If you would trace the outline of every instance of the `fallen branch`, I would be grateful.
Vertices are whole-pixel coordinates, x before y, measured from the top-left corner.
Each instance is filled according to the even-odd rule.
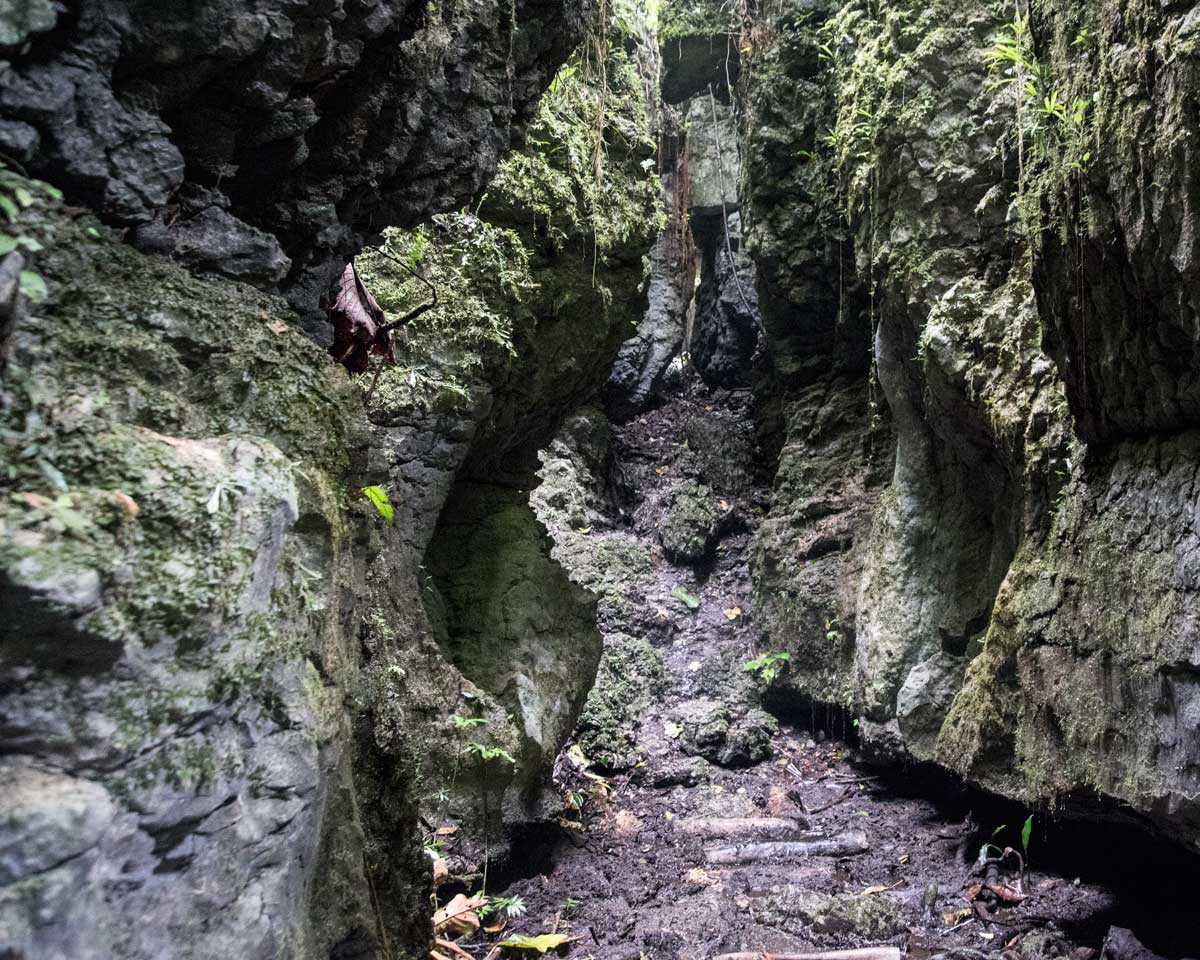
[[[446,939],[440,938],[436,938],[435,943],[436,947],[443,949],[465,960],[475,960],[472,956],[456,944]]]
[[[412,267],[390,254],[385,248],[381,247],[375,250],[399,266],[424,285],[431,291],[432,301],[419,305],[408,312],[405,316],[385,324],[381,327],[380,332],[384,334],[403,326],[423,313],[436,307],[439,302],[438,292],[436,286]]]
[[[811,810],[807,811],[810,815],[815,815],[823,812],[847,800],[852,794],[852,788],[848,786],[840,796],[829,802]]]
[[[720,837],[744,835],[752,835],[765,840],[777,840],[798,838],[804,834],[806,826],[795,819],[759,817],[745,818],[698,818],[673,820],[673,831],[691,836],[708,837]]]
[[[816,856],[850,856],[866,852],[870,848],[865,834],[861,831],[850,831],[836,836],[802,841],[788,841],[744,844],[736,846],[716,848],[706,851],[706,861],[713,864],[731,864]]]
[[[712,960],[901,960],[901,951],[898,947],[885,946],[869,948],[785,954],[745,952],[716,955]]]

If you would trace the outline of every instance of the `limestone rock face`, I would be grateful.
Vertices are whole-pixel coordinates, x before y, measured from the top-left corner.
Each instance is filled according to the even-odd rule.
[[[523,799],[537,798],[558,750],[573,728],[596,674],[602,643],[594,621],[594,603],[549,556],[549,541],[530,507],[528,495],[499,487],[467,483],[455,486],[425,562],[445,614],[439,638],[448,659],[473,683],[496,696],[515,718],[522,735],[523,762],[513,771],[522,778],[517,788]]]
[[[711,385],[733,388],[750,386],[753,380],[753,361],[759,346],[761,323],[754,263],[740,251],[740,214],[731,211],[723,222],[719,217],[701,230],[701,282],[695,297],[695,319],[690,346],[691,358],[701,376]]]
[[[690,182],[690,207],[693,216],[710,216],[722,214],[724,209],[736,207],[739,164],[736,127],[731,107],[701,93],[691,100],[685,119],[687,133],[688,167]]]
[[[561,0],[440,6],[369,1],[216,0],[165,7],[156,0],[84,0],[63,16],[60,4],[24,4],[24,19],[0,23],[0,44],[15,51],[0,91],[0,147],[114,224],[139,226],[138,239],[154,250],[175,249],[183,261],[269,286],[283,274],[296,302],[312,307],[330,272],[385,225],[414,223],[429,213],[459,208],[477,192],[522,133],[551,77],[581,37],[590,6]],[[272,245],[250,276],[240,247]]]
[[[352,804],[350,728],[340,698],[355,681],[357,656],[341,615],[356,595],[350,543],[369,534],[369,517],[352,509],[344,480],[366,436],[351,421],[356,404],[344,378],[294,326],[284,303],[237,284],[197,282],[165,260],[144,257],[97,228],[37,204],[23,215],[20,229],[43,245],[36,264],[50,292],[40,305],[18,300],[6,330],[3,409],[8,490],[0,510],[0,592],[6,614],[0,637],[3,812],[0,822],[0,941],[30,956],[105,957],[326,956],[340,944],[374,941],[376,922],[364,909],[363,833]],[[418,906],[425,884],[416,876],[397,895]]]
[[[687,305],[675,280],[682,267],[676,246],[671,237],[665,232],[658,237],[650,254],[646,312],[639,322],[635,334],[623,342],[605,388],[605,406],[618,421],[628,420],[640,413],[664,393],[668,385],[668,367],[678,357],[683,341]]]
[[[431,937],[428,864],[418,814],[454,819],[498,839],[512,819],[536,814],[536,783],[576,716],[599,659],[588,598],[559,579],[526,501],[537,454],[565,412],[597,394],[621,339],[645,305],[637,283],[654,224],[653,188],[638,191],[650,142],[636,86],[612,71],[613,108],[635,116],[607,157],[631,195],[593,274],[591,221],[564,208],[563,249],[535,245],[525,180],[510,181],[504,235],[529,240],[515,260],[524,297],[487,301],[494,265],[471,274],[456,256],[450,277],[501,335],[444,394],[413,399],[407,367],[358,383],[302,332],[286,303],[241,282],[192,276],[168,258],[141,253],[48,188],[5,171],[0,190],[26,201],[11,229],[24,245],[0,260],[0,455],[0,603],[17,614],[0,626],[0,779],[11,802],[0,814],[0,942],[27,955],[144,960],[169,955],[316,958],[427,954]],[[204,274],[219,270],[258,281],[284,267],[278,236],[185,182],[174,197],[203,199],[198,217],[132,219],[143,242]],[[498,646],[486,670],[466,677],[449,654],[472,638],[471,609],[493,614],[528,646]],[[470,581],[470,557],[449,546],[495,533],[517,580]],[[498,529],[486,510],[453,535],[438,517],[479,478],[504,509]],[[78,163],[105,167],[91,200],[110,218],[132,182],[108,170],[102,145],[80,140]],[[472,146],[469,164],[451,149],[432,179],[469,190],[487,156]],[[468,598],[457,620],[421,565],[426,554],[456,561],[443,575],[447,599]],[[72,82],[92,86],[108,77],[90,61],[72,60]],[[3,128],[28,146],[51,136],[32,122]],[[339,14],[389,19],[395,8],[356,2]],[[361,493],[378,484],[392,500],[391,523]],[[495,236],[474,213],[458,220],[473,240]],[[415,371],[445,358],[398,349]],[[48,37],[58,44],[93,22],[84,16]],[[53,74],[59,67],[49,46],[30,59]],[[470,56],[491,57],[486,36],[473,37]],[[378,53],[367,58],[383,71],[403,58]],[[477,73],[471,89],[507,100]],[[453,716],[487,728],[465,739]],[[36,270],[48,289],[40,299],[25,270]],[[218,43],[259,43],[236,29]],[[560,601],[548,619],[537,588]],[[78,189],[72,168],[58,171],[68,192]],[[288,32],[286,19],[266,17],[264,29]],[[388,103],[420,105],[388,88]],[[171,27],[147,12],[145,30]],[[455,127],[442,125],[432,135],[454,140]],[[470,809],[483,796],[487,820]]]
[[[989,86],[988,51],[1002,27],[982,5],[896,2],[870,12],[853,2],[819,11],[827,37],[782,15],[772,42],[755,51],[740,96],[746,248],[755,261],[769,364],[757,388],[765,398],[763,428],[777,436],[780,453],[772,508],[760,531],[755,573],[770,648],[791,650],[796,666],[782,682],[800,697],[852,706],[877,752],[939,762],[996,791],[1033,803],[1097,793],[1122,801],[1152,827],[1199,846],[1195,745],[1178,732],[1194,721],[1195,528],[1186,480],[1198,464],[1194,358],[1196,236],[1183,158],[1198,133],[1188,94],[1195,58],[1172,57],[1150,91],[1136,77],[1137,50],[1191,35],[1195,10],[1143,10],[1129,23],[1049,3],[1032,17],[1044,84],[1083,101],[1087,149],[1058,132],[1013,162],[1015,88]],[[1150,164],[1163,202],[1148,201],[1141,172]],[[1149,154],[1132,145],[1151,126],[1157,131]],[[811,146],[823,130],[835,131],[826,148]]]

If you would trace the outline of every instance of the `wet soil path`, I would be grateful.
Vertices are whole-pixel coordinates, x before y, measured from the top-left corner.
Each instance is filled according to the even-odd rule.
[[[764,684],[743,666],[759,654],[749,568],[755,523],[767,508],[769,491],[752,466],[754,442],[749,395],[708,391],[696,384],[664,406],[614,430],[606,485],[619,487],[610,515],[581,529],[592,549],[636,542],[647,549],[652,561],[615,603],[601,603],[599,622],[608,639],[642,638],[661,655],[662,677],[654,696],[626,726],[630,762],[606,768],[574,745],[565,750],[555,776],[565,806],[559,823],[517,839],[508,862],[496,866],[490,893],[521,897],[527,912],[495,923],[466,952],[497,958],[495,943],[514,933],[565,935],[559,954],[601,960],[697,960],[753,950],[777,954],[891,945],[916,958],[940,954],[969,958],[1002,952],[1007,958],[1096,957],[1111,923],[1130,918],[1160,950],[1184,956],[1190,895],[1170,896],[1194,882],[1184,877],[1148,880],[1158,901],[1130,906],[1114,879],[1133,866],[1086,849],[1097,833],[1072,845],[1059,839],[1057,857],[1042,854],[1055,831],[1036,816],[1025,849],[1021,835],[1024,813],[922,771],[873,768],[860,762],[845,716],[818,710],[777,723],[760,709]],[[662,549],[663,529],[681,487],[693,482],[717,503],[716,544],[701,563],[677,563]],[[1083,879],[1071,874],[1075,857]]]

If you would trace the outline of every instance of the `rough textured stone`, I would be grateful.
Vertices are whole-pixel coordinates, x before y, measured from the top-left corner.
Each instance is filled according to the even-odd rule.
[[[1197,461],[1190,339],[1196,308],[1185,288],[1196,261],[1190,186],[1179,177],[1195,133],[1195,113],[1180,109],[1196,62],[1191,53],[1174,59],[1148,93],[1134,66],[1157,44],[1189,35],[1187,11],[1138,9],[1126,30],[1112,11],[1045,4],[1032,14],[1044,81],[1062,96],[1097,94],[1083,124],[1096,157],[1078,166],[1065,133],[1026,146],[1022,170],[1012,156],[1014,88],[988,86],[987,50],[1001,26],[982,5],[889,3],[872,11],[853,0],[808,17],[777,17],[740,90],[746,248],[756,262],[768,364],[755,389],[781,401],[764,405],[764,428],[779,438],[781,451],[771,512],[761,528],[755,574],[770,647],[791,650],[798,665],[782,682],[801,696],[851,705],[862,715],[860,732],[877,753],[935,759],[989,788],[1031,802],[1071,798],[1079,812],[1094,792],[1119,799],[1153,825],[1190,844],[1198,839],[1194,750],[1178,732],[1193,721],[1194,534],[1188,480]],[[1145,160],[1133,142],[1152,123],[1162,132]],[[1153,167],[1165,203],[1144,196],[1143,163]],[[1028,236],[1036,238],[1033,270],[1025,253]],[[815,30],[831,14],[824,42]]]
[[[704,560],[715,545],[721,518],[721,514],[710,489],[704,485],[688,482],[675,488],[667,500],[659,536],[665,553],[673,560],[680,563],[698,563]]]
[[[478,191],[532,116],[539,96],[583,33],[588,5],[544,0],[444,6],[408,3],[260,0],[250,5],[222,0],[164,8],[157,0],[85,0],[48,44],[14,59],[0,90],[0,112],[35,129],[39,138],[29,166],[116,224],[174,224],[189,240],[209,247],[199,258],[211,269],[222,264],[221,233],[179,222],[196,215],[174,205],[181,187],[200,187],[233,218],[274,236],[293,263],[287,282],[297,301],[313,308],[318,291],[365,239],[389,224],[412,224],[433,212],[458,208]],[[0,45],[51,26],[58,5],[39,2],[25,6],[24,20],[3,22]]]
[[[697,699],[678,704],[673,713],[681,729],[680,742],[685,753],[696,755],[722,766],[744,766],[759,762],[771,756],[770,740],[779,727],[774,719],[763,711],[755,709],[739,709],[727,702],[709,699]]]
[[[903,932],[905,925],[901,912],[887,896],[866,896],[846,894],[829,895],[790,885],[774,888],[763,901],[756,916],[760,921],[809,938],[818,943],[841,942],[849,940],[877,943]]]
[[[446,505],[425,562],[444,612],[438,638],[451,662],[470,680],[499,698],[523,732],[520,792],[523,799],[538,796],[559,748],[575,725],[600,661],[601,639],[594,623],[594,603],[549,557],[549,541],[530,508],[527,494],[494,486],[458,484]]]
[[[96,228],[35,203],[20,226],[43,244],[37,263],[51,296],[18,315],[4,342],[7,493],[0,511],[0,592],[9,617],[0,633],[0,704],[6,805],[0,823],[0,941],[31,956],[103,957],[326,956],[340,941],[376,938],[362,868],[362,832],[353,808],[349,731],[338,700],[354,679],[354,641],[342,627],[342,612],[355,595],[348,541],[368,530],[340,494],[363,436],[350,419],[356,405],[345,380],[291,324],[286,305],[240,285],[197,282],[163,260],[143,257]],[[424,885],[409,879],[406,892],[419,904]]]
[[[604,391],[605,407],[618,422],[629,420],[646,409],[655,400],[661,398],[667,387],[669,365],[679,355],[683,340],[687,305],[677,279],[684,273],[681,252],[670,232],[662,232],[650,252],[646,312],[638,323],[636,333],[622,343]],[[667,187],[670,178],[664,178],[664,195],[669,212],[672,191]]]
[[[735,120],[730,106],[701,95],[690,102],[685,118],[688,161],[690,213],[694,216],[717,216],[736,208],[739,159]]]
[[[1196,141],[1200,128],[1195,109],[1200,67],[1196,54],[1200,26],[1193,3],[1162,7],[1143,3],[1127,11],[1108,1],[1081,12],[1064,3],[1049,4],[1037,26],[1048,37],[1042,56],[1049,60],[1062,93],[1093,99],[1086,125],[1093,144],[1084,173],[1070,177],[1069,143],[1051,161],[1056,168],[1040,191],[1059,224],[1040,238],[1035,275],[1047,349],[1057,362],[1081,438],[1091,443],[1191,428],[1200,423],[1200,258],[1197,237]],[[1147,81],[1143,66],[1152,59],[1156,66],[1153,82]],[[1087,42],[1072,45],[1082,28]],[[1084,209],[1075,206],[1079,195],[1088,198]]]
[[[724,225],[720,222],[701,233],[701,283],[696,292],[694,322],[690,350],[692,361],[704,380],[711,385],[734,388],[750,386],[753,380],[753,360],[759,345],[761,322],[753,262],[740,253],[740,223],[738,214],[732,212]]]

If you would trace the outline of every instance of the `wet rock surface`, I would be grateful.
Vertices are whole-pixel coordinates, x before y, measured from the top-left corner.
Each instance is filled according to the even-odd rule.
[[[340,614],[358,595],[347,547],[353,537],[372,538],[370,519],[335,494],[366,439],[350,414],[356,405],[347,382],[296,329],[285,304],[245,286],[201,283],[165,260],[141,256],[89,219],[34,203],[20,226],[42,244],[37,263],[50,294],[41,304],[22,301],[6,333],[3,413],[10,488],[0,508],[0,591],[8,617],[0,634],[0,781],[0,946],[18,956],[88,958],[325,955],[341,941],[373,937],[374,922],[364,908],[363,835],[351,796],[351,738],[338,691],[355,683],[354,645]],[[400,902],[424,888],[420,882],[395,890]],[[397,790],[395,810],[406,811],[407,795]],[[339,402],[319,417],[321,397]]]
[[[990,89],[988,52],[1005,26],[980,6],[898,3],[873,13],[856,4],[830,5],[814,20],[773,16],[771,41],[754,50],[739,91],[745,250],[755,262],[764,335],[763,427],[780,452],[770,513],[760,529],[754,579],[766,630],[799,668],[784,678],[780,697],[850,706],[877,754],[939,762],[996,791],[1032,804],[1098,794],[1130,804],[1154,828],[1190,843],[1197,835],[1192,750],[1175,734],[1177,719],[1191,712],[1190,651],[1148,626],[1140,597],[1164,626],[1191,614],[1196,584],[1178,579],[1192,556],[1191,511],[1178,480],[1192,467],[1188,346],[1163,362],[1163,344],[1195,319],[1185,295],[1168,320],[1158,299],[1195,268],[1187,214],[1142,216],[1129,135],[1154,117],[1182,139],[1193,136],[1194,117],[1172,114],[1181,94],[1177,62],[1152,95],[1131,98],[1130,50],[1106,22],[1034,51],[1050,85],[1086,90],[1089,133],[1112,144],[1093,169],[1073,179],[1066,143],[1041,151],[1023,171],[1012,168],[1006,112],[1014,103]],[[810,148],[827,128],[854,137],[850,116],[873,117],[872,134],[852,150]],[[1161,11],[1137,21],[1162,36],[1188,32],[1176,12]],[[1034,29],[1062,35],[1070,13],[1051,3]],[[1156,279],[1139,308],[1128,301],[1127,270]],[[1098,268],[1099,244],[1129,249],[1116,272]],[[1178,157],[1164,152],[1153,159],[1165,183],[1176,183]],[[1110,197],[1093,229],[1084,210],[1100,194]],[[1074,814],[1104,817],[1107,804],[1071,805]],[[1152,536],[1133,517],[1157,517]],[[825,51],[817,20],[836,41]],[[1135,334],[1128,318],[1145,310]]]
[[[0,44],[13,47],[0,89],[0,108],[8,122],[0,135],[32,173],[44,176],[115,224],[139,226],[136,237],[155,251],[173,250],[184,263],[269,285],[285,274],[295,302],[314,309],[319,291],[364,240],[390,224],[412,225],[429,214],[458,208],[478,192],[508,148],[517,143],[552,75],[582,36],[589,5],[549,2],[438,7],[370,0],[328,4],[267,0],[250,5],[219,0],[164,9],[156,0],[86,0],[67,13],[59,4],[36,4],[0,29]],[[262,250],[261,266],[249,271],[245,256],[230,256],[229,245]]]

